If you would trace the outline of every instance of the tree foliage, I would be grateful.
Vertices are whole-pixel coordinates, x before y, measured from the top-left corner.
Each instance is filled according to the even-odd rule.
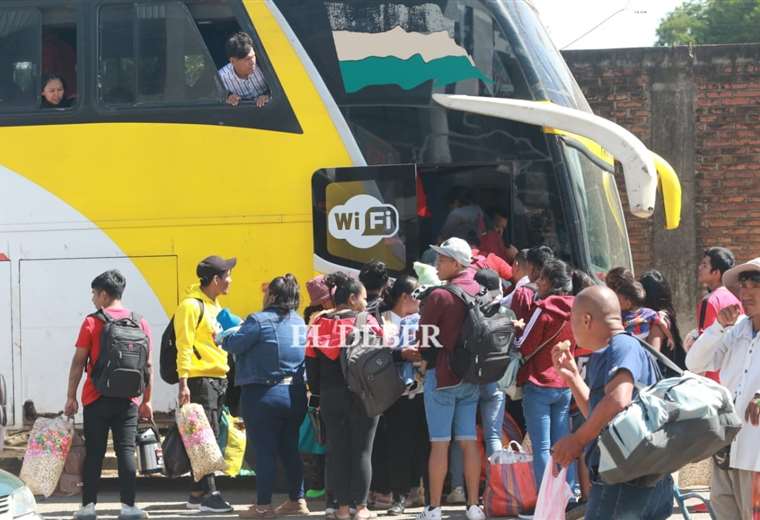
[[[760,42],[760,0],[689,0],[667,15],[661,22],[657,30],[657,46],[700,44],[740,43]]]

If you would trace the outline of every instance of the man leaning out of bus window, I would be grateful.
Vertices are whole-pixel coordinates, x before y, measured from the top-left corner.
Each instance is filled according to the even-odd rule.
[[[218,71],[221,79],[228,92],[227,103],[237,107],[241,100],[255,100],[256,105],[259,109],[270,101],[270,91],[261,69],[257,66],[256,57],[251,37],[247,33],[239,32],[229,37],[225,45],[226,55],[230,62]]]

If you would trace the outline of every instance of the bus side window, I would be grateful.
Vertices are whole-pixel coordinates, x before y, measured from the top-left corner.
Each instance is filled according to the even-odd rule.
[[[189,11],[183,2],[172,1],[130,4],[103,5],[99,12],[99,63],[98,96],[99,102],[107,107],[209,105],[222,104],[225,93],[216,72],[216,67]]]
[[[42,14],[37,8],[11,8],[9,9],[0,9],[0,110],[4,111],[35,108],[39,104],[42,27]]]

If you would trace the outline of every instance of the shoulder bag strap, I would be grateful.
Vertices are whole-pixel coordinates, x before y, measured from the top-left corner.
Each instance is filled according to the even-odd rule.
[[[638,341],[646,351],[658,361],[662,362],[665,366],[674,372],[679,376],[684,376],[684,371],[674,363],[674,362],[658,351],[655,348],[645,341],[639,338],[633,337]]]
[[[700,332],[704,330],[705,326],[705,322],[708,303],[707,297],[704,297],[701,303],[699,319],[698,324],[698,329]]]
[[[564,321],[562,325],[553,336],[543,343],[532,353],[528,356],[523,359],[523,364],[525,364],[529,361],[543,349],[546,345],[550,344],[553,340],[557,338],[564,329],[568,322]]]

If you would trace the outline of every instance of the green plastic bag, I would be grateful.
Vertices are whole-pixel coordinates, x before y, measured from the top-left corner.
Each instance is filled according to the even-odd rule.
[[[326,447],[318,442],[313,422],[313,419],[308,412],[304,418],[299,431],[299,451],[302,453],[307,453],[319,455],[322,455],[326,453]]]
[[[246,432],[239,419],[231,415],[229,410],[225,405],[220,416],[220,424],[218,441],[226,463],[225,475],[235,477],[241,473],[246,446]]]

